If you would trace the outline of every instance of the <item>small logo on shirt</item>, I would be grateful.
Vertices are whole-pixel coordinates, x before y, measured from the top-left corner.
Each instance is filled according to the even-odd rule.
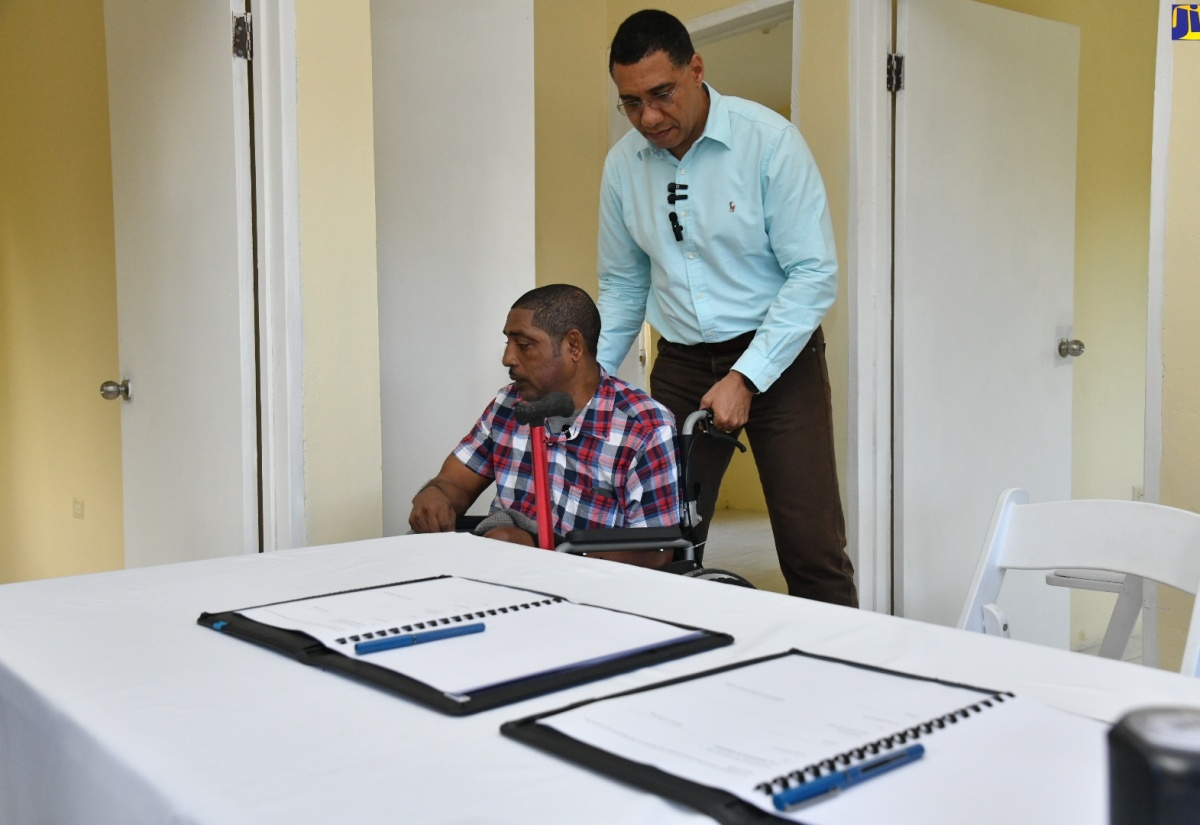
[[[730,200],[729,205],[729,210],[732,214],[734,212],[736,208],[734,202]]]

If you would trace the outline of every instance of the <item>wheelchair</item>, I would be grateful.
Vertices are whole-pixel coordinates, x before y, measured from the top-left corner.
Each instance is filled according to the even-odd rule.
[[[698,410],[689,415],[679,433],[679,451],[678,462],[680,477],[681,521],[679,527],[632,527],[573,530],[555,547],[555,551],[585,556],[595,552],[660,550],[673,552],[673,560],[661,569],[665,572],[754,589],[754,585],[742,576],[724,569],[702,567],[703,548],[694,543],[696,525],[700,522],[699,507],[699,486],[692,477],[692,447],[698,437],[718,438],[732,441],[740,451],[745,452],[747,448],[734,436],[719,430],[713,425],[713,413],[708,410]]]

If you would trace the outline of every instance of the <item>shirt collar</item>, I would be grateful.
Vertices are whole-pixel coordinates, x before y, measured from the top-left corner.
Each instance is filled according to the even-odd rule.
[[[705,81],[704,86],[708,93],[710,106],[704,129],[700,137],[693,146],[697,145],[707,139],[713,140],[723,145],[727,148],[732,148],[732,130],[730,124],[728,107],[723,100],[723,96]],[[654,147],[647,139],[642,138],[643,145],[638,151],[639,158],[644,160],[646,155],[657,156],[670,155],[669,150]]]
[[[573,421],[565,435],[560,438],[552,438],[552,440],[571,441],[578,437],[585,427],[594,438],[607,439],[611,428],[616,395],[614,381],[601,365],[600,370],[600,381],[597,391],[579,416]]]

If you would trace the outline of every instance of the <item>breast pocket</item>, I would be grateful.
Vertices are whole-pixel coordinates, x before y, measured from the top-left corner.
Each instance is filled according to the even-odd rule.
[[[605,527],[611,528],[623,525],[623,514],[618,500],[611,495],[596,489],[573,485],[567,485],[565,490],[566,494],[562,503],[564,511],[562,521],[570,529],[600,528]]]

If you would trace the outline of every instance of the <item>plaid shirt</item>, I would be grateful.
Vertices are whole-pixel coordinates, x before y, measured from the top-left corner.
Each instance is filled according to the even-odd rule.
[[[679,523],[678,474],[672,413],[644,393],[602,371],[596,395],[565,432],[548,436],[549,490],[553,501],[552,525],[560,537],[574,529],[610,527],[672,526]],[[513,508],[536,520],[532,452],[528,429],[516,423],[513,408],[520,401],[512,384],[501,390],[453,454],[471,470],[496,482],[497,493],[489,512]]]

